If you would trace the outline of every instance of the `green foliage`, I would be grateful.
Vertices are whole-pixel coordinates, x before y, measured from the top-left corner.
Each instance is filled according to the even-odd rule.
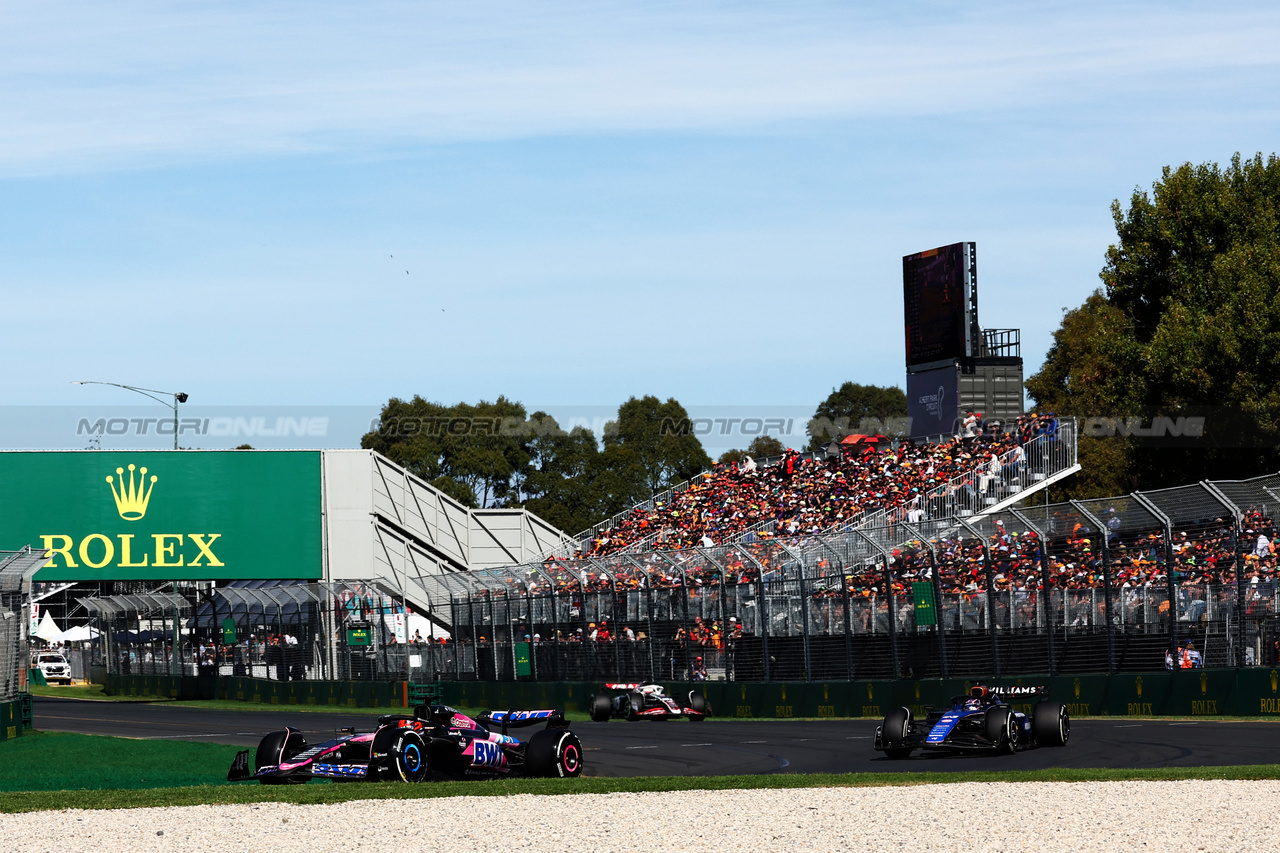
[[[606,486],[610,504],[620,510],[671,486],[695,476],[712,465],[697,436],[692,433],[691,422],[684,407],[672,397],[664,403],[654,396],[628,399],[619,409],[617,420],[607,423],[605,430],[601,485]]]
[[[537,412],[529,418],[534,428],[529,443],[530,463],[521,483],[522,506],[562,530],[574,533],[584,530],[603,518],[607,513],[593,484],[601,472],[600,453],[596,438],[590,430],[579,426],[566,433],[553,418],[542,412]]]
[[[376,450],[468,507],[499,505],[512,493],[512,479],[530,463],[527,447],[524,406],[501,397],[492,403],[442,405],[416,396],[408,402],[393,398],[382,410],[379,428],[362,437],[362,447]]]
[[[735,463],[741,460],[744,456],[749,455],[758,460],[764,458],[780,456],[786,452],[787,446],[775,437],[768,435],[761,435],[754,438],[745,451],[736,449],[727,451],[717,460],[718,464]]]
[[[1206,415],[1207,449],[1164,447],[1109,437],[1081,442],[1081,463],[1087,468],[1100,463],[1113,466],[1112,474],[1072,487],[1079,497],[1117,492],[1125,484],[1153,488],[1211,477],[1247,477],[1280,468],[1280,257],[1280,159],[1235,156],[1225,170],[1214,163],[1166,168],[1150,193],[1135,189],[1126,211],[1117,200],[1111,207],[1119,241],[1108,249],[1101,277],[1105,286],[1077,309],[1066,313],[1041,371],[1027,380],[1028,391],[1040,409],[1086,416]]]
[[[526,418],[524,406],[501,397],[496,402],[445,406],[416,396],[408,401],[393,398],[383,407],[378,428],[362,437],[363,448],[376,450],[468,507],[525,507],[564,531],[576,533],[651,496],[655,492],[696,475],[712,465],[697,437],[692,434],[686,410],[674,398],[661,403],[656,397],[632,398],[620,407],[617,419],[607,425],[603,450],[592,432],[579,426],[567,432],[548,414],[539,411]]]
[[[811,437],[807,448],[812,451],[820,450],[833,440],[839,440],[851,434],[905,434],[905,423],[900,422],[908,413],[906,394],[902,389],[893,386],[885,387],[845,382],[820,403],[807,426],[807,434]]]

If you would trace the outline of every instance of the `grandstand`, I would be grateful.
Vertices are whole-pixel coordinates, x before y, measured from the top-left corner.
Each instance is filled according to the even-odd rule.
[[[971,436],[948,436],[850,452],[841,456],[789,454],[771,465],[757,467],[754,461],[721,466],[639,504],[559,545],[550,556],[566,558],[682,548],[705,543],[719,544],[803,533],[817,533],[857,526],[875,526],[912,515],[967,515],[990,511],[1021,500],[1080,469],[1075,458],[1075,421],[1028,415],[1008,424],[1008,429],[974,430]]]
[[[1147,671],[1165,666],[1165,654],[1192,640],[1208,666],[1279,665],[1275,523],[1280,507],[1279,474],[1238,482],[1213,482],[1099,500],[1006,508],[983,513],[886,519],[881,525],[676,550],[626,551],[440,577],[453,604],[454,643],[422,648],[423,677],[514,679],[518,643],[529,642],[529,677],[551,680],[685,678],[693,656],[703,656],[712,677],[734,680],[814,680],[893,677],[988,676],[1005,672],[1069,673]]]

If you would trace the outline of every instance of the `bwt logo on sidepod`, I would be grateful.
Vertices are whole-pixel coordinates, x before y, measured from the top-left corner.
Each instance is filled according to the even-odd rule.
[[[487,741],[477,740],[472,740],[469,749],[472,756],[472,766],[496,768],[503,766],[506,760],[499,745]]]

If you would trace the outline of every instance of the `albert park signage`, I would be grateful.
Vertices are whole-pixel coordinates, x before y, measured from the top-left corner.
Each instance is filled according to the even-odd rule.
[[[40,581],[153,580],[234,578],[318,578],[322,575],[320,452],[297,452],[245,451],[154,451],[0,452],[0,549],[14,550],[27,545],[47,551],[49,559],[35,577]]]

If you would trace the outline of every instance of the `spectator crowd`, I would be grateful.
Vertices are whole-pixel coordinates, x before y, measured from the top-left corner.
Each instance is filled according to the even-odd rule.
[[[929,513],[930,494],[944,493],[955,479],[971,473],[979,489],[1020,476],[1031,461],[1022,448],[1037,437],[1056,438],[1059,421],[1051,414],[1022,416],[1003,430],[999,424],[982,422],[969,412],[958,435],[935,442],[885,442],[853,445],[842,452],[802,455],[790,450],[774,464],[762,466],[748,455],[738,462],[718,465],[687,485],[615,518],[607,528],[597,532],[586,554],[595,557],[640,548],[667,550],[722,544],[749,530],[772,527],[771,536],[793,536],[822,531],[856,520],[869,511],[900,507],[916,507],[922,516]]]

